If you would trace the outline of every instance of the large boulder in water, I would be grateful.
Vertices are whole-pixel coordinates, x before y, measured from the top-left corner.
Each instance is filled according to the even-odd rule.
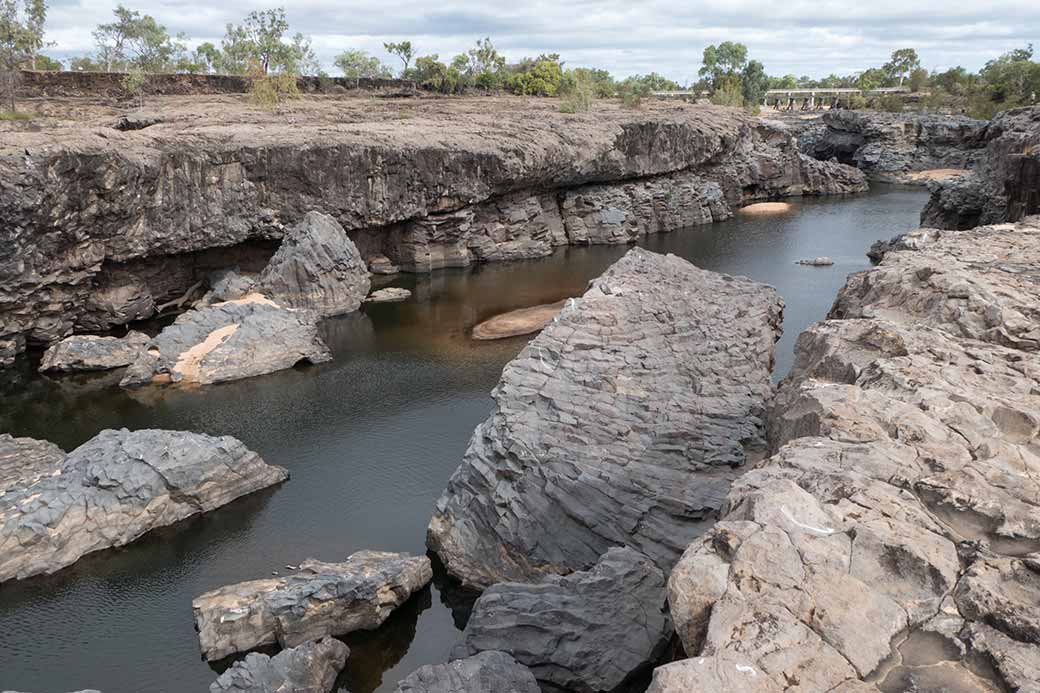
[[[223,673],[209,688],[210,693],[327,693],[332,690],[337,676],[344,667],[350,651],[346,645],[330,636],[317,641],[309,641],[296,647],[284,650],[272,657],[261,653],[251,653]]]
[[[216,508],[239,497],[288,479],[286,470],[269,464],[234,438],[175,431],[153,430],[127,431],[105,430],[66,456],[49,444],[30,445],[27,439],[0,438],[0,476],[6,488],[0,490],[0,581],[57,571],[93,551],[128,544],[149,531]]]
[[[312,313],[287,309],[258,294],[252,294],[244,298],[186,312],[149,342],[128,370],[120,384],[126,388],[150,383],[211,384],[265,374],[289,368],[302,361],[314,364],[331,360],[331,353],[320,337]]]
[[[66,372],[107,370],[127,366],[136,360],[149,340],[148,336],[140,332],[132,331],[122,338],[85,335],[76,335],[68,337],[48,348],[44,354],[39,367],[40,372],[56,371]]]
[[[635,675],[653,665],[662,655],[674,632],[667,609],[664,573],[647,558],[630,548],[612,548],[591,570],[564,576],[548,576],[536,584],[502,582],[488,588],[475,603],[461,647],[467,654],[498,650],[510,652],[544,684],[564,690],[586,693],[617,690]]]
[[[431,563],[428,557],[375,551],[359,551],[341,563],[328,563],[312,560],[303,561],[296,574],[283,577],[255,580],[229,585],[206,593],[193,600],[192,607],[203,655],[210,660],[276,643],[286,648],[329,635],[343,635],[358,630],[372,630],[382,624],[392,611],[432,579]]]
[[[340,224],[330,216],[317,212],[309,212],[300,223],[287,232],[279,248],[259,277],[257,289],[280,304],[293,308],[311,310],[323,317],[356,311],[370,290],[370,278],[366,263]]]
[[[486,651],[469,657],[459,659],[443,664],[423,666],[401,681],[396,688],[397,693],[540,693],[540,688],[533,674],[505,652]]]
[[[559,316],[507,366],[495,391],[496,409],[474,433],[462,463],[439,501],[428,531],[428,545],[440,555],[448,570],[468,585],[482,587],[505,580],[530,581],[547,574],[589,569],[611,546],[630,545],[667,571],[684,549],[714,518],[732,481],[753,452],[763,447],[765,404],[771,393],[770,373],[783,305],[773,289],[753,281],[702,270],[679,258],[633,249],[591,284],[585,296],[568,303]]]

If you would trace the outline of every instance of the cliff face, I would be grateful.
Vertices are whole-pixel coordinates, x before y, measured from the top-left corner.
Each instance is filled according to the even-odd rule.
[[[942,116],[922,114],[898,114],[864,111],[832,111],[803,129],[799,135],[799,144],[803,152],[820,160],[836,159],[841,162],[858,167],[871,179],[886,182],[911,183],[920,181],[913,173],[937,169],[966,169],[973,166],[984,144],[983,136],[988,122],[960,116]]]
[[[968,229],[980,224],[990,224],[1017,220],[1040,211],[1040,107],[1035,106],[1007,111],[1000,114],[987,126],[982,136],[986,146],[977,167],[970,176],[938,185],[933,189],[931,197],[922,213],[921,222],[923,226],[946,229]]]
[[[735,205],[764,197],[861,191],[866,185],[857,172],[800,155],[791,136],[738,111],[723,108],[653,105],[640,112],[602,106],[593,113],[564,117],[547,101],[511,99],[365,101],[344,99],[301,101],[288,118],[251,109],[232,97],[167,99],[155,106],[158,123],[133,132],[113,129],[114,114],[90,112],[65,122],[57,112],[42,131],[7,131],[0,147],[0,359],[22,348],[25,340],[47,343],[74,331],[102,329],[155,314],[155,307],[182,294],[215,267],[265,262],[284,229],[312,210],[326,212],[342,224],[368,259],[381,255],[410,271],[546,255],[566,243],[627,242],[636,236],[727,217]]]

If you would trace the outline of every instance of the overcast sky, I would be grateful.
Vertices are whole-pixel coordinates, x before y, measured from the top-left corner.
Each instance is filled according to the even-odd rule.
[[[439,53],[443,60],[469,48],[477,38],[489,35],[497,48],[510,60],[543,52],[558,52],[569,66],[605,67],[618,77],[655,70],[681,83],[695,79],[704,46],[731,39],[748,45],[750,56],[763,61],[769,73],[823,76],[831,72],[848,73],[882,64],[894,48],[916,47],[925,67],[942,69],[958,65],[974,70],[1002,52],[1034,42],[1040,50],[1040,0],[770,0],[574,0],[559,2],[536,0],[485,1],[473,0],[285,0],[284,6],[293,29],[311,36],[319,58],[331,72],[332,57],[345,49],[360,48],[391,62],[382,49],[382,42],[409,39],[420,54]],[[227,22],[239,22],[250,10],[278,6],[247,0],[125,0],[125,6],[152,15],[173,33],[185,32],[193,45],[206,40],[218,43]],[[50,0],[48,23],[49,54],[61,58],[93,52],[92,28],[111,19],[116,0]]]

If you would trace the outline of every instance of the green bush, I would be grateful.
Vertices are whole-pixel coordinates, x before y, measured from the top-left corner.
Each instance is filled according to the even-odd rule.
[[[147,81],[147,77],[144,71],[138,68],[134,68],[123,77],[121,84],[122,88],[132,97],[136,100],[139,108],[144,106],[144,91]]]
[[[731,82],[725,82],[711,95],[711,102],[716,105],[741,108],[745,105],[744,99],[741,87],[739,83]]]
[[[564,113],[570,113],[587,112],[591,110],[595,97],[594,85],[586,74],[569,70],[562,81],[560,90],[561,96],[560,111]]]
[[[892,113],[898,113],[904,111],[904,102],[899,96],[893,95],[886,95],[876,99],[873,105],[876,110]]]
[[[285,72],[276,74],[260,75],[253,76],[250,91],[250,96],[252,101],[263,108],[274,111],[285,101],[299,98],[300,94],[298,87],[296,76],[290,73]]]
[[[24,121],[29,120],[33,117],[27,113],[19,111],[8,111],[0,110],[0,122],[9,121]]]
[[[643,98],[649,96],[652,90],[651,85],[642,79],[638,78],[628,78],[617,85],[617,93],[621,101],[623,107],[629,109],[637,109],[641,108]]]

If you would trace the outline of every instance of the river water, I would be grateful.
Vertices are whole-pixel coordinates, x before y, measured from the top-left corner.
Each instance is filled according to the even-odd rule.
[[[323,327],[335,361],[195,391],[159,390],[120,391],[117,374],[49,379],[35,376],[28,361],[0,376],[0,431],[50,440],[70,450],[105,428],[170,428],[236,436],[270,462],[290,469],[291,481],[175,526],[157,531],[128,547],[92,554],[59,574],[0,585],[0,689],[53,693],[92,687],[107,693],[201,693],[231,661],[209,665],[201,659],[191,614],[191,598],[224,584],[267,576],[309,557],[335,562],[362,548],[424,553],[425,529],[437,497],[460,460],[471,433],[493,407],[489,395],[504,365],[526,344],[526,338],[477,343],[468,336],[473,324],[503,311],[579,295],[587,283],[626,251],[624,247],[564,248],[548,259],[396,277],[393,283],[416,292],[409,302],[366,307],[360,314],[329,320]],[[846,274],[869,266],[864,253],[872,241],[914,228],[927,195],[922,190],[879,186],[870,193],[849,198],[795,200],[791,212],[774,216],[740,215],[726,222],[648,238],[641,244],[654,251],[675,253],[704,268],[751,277],[775,286],[786,300],[785,334],[777,349],[777,375],[789,370],[796,334],[826,313]],[[416,595],[378,630],[347,637],[352,653],[338,690],[358,693],[392,690],[398,680],[423,664],[443,662],[460,637],[465,603],[440,573],[431,586]],[[836,265],[823,268],[796,266],[798,258],[832,256]]]

